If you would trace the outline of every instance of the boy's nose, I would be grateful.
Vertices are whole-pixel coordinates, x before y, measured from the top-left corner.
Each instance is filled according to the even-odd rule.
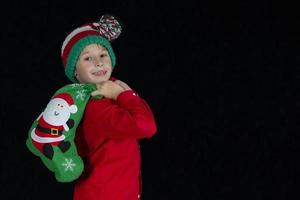
[[[103,62],[101,60],[97,60],[95,64],[97,66],[95,67],[99,67],[103,66]]]

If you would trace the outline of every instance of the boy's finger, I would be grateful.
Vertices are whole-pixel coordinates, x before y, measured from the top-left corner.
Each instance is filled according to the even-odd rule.
[[[118,84],[122,81],[119,80],[115,80],[114,82]]]
[[[130,89],[130,88],[125,82],[118,80],[114,81],[122,87],[122,88],[126,89]]]
[[[96,90],[92,92],[91,95],[92,96],[96,96],[101,94],[99,90]]]

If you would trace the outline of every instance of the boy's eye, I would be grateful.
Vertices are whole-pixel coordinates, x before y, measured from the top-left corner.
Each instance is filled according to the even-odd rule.
[[[91,57],[87,57],[83,59],[87,61],[92,61],[93,58]]]
[[[101,57],[102,58],[107,56],[107,54],[101,54],[100,58]]]

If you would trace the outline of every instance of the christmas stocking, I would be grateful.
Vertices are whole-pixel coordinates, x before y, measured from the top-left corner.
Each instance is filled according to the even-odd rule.
[[[77,151],[74,141],[77,126],[79,124],[84,112],[86,104],[90,97],[90,93],[97,89],[94,84],[77,84],[70,84],[63,87],[56,91],[45,109],[33,123],[28,133],[28,139],[26,140],[26,144],[29,149],[34,155],[39,156],[46,167],[54,173],[57,181],[62,182],[69,182],[78,178],[81,174],[83,170],[83,162]],[[98,96],[94,98],[102,98]]]

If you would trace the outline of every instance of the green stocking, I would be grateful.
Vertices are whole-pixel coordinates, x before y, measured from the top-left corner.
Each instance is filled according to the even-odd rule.
[[[80,84],[76,83],[74,84],[70,84],[63,87],[56,91],[45,109],[33,123],[28,133],[28,139],[26,140],[26,144],[29,149],[34,155],[39,156],[46,167],[55,174],[56,180],[60,182],[69,182],[78,178],[81,174],[83,170],[83,162],[77,151],[74,141],[76,130],[82,118],[86,104],[90,97],[90,93],[96,89],[95,84]],[[101,98],[101,96],[97,96],[96,98]]]

